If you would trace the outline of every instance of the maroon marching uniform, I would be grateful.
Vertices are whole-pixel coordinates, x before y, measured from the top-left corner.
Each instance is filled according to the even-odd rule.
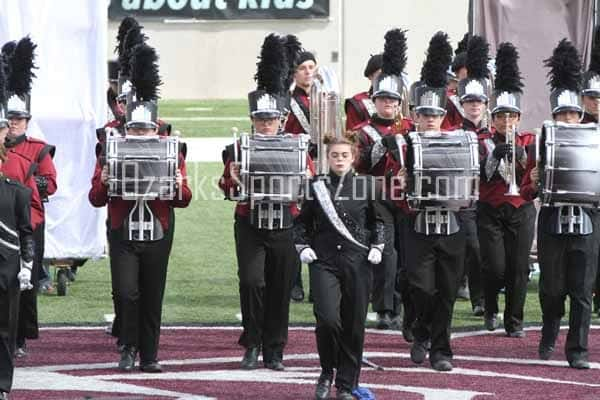
[[[446,110],[447,112],[441,125],[441,130],[451,130],[456,129],[463,125],[463,116],[459,110],[460,104],[455,104],[452,99],[458,102],[458,99],[456,95],[456,90],[447,90],[447,97]]]
[[[510,187],[503,177],[502,167],[499,161],[493,158],[492,154],[496,145],[504,144],[507,139],[494,129],[479,135],[481,174],[477,212],[477,226],[483,267],[485,310],[487,316],[492,316],[498,313],[498,293],[502,287],[506,287],[504,319],[504,328],[508,334],[523,330],[524,309],[529,271],[529,255],[534,235],[534,224],[536,213],[533,203],[518,195],[514,196],[506,195]],[[535,134],[528,132],[516,132],[515,137],[515,145],[521,150],[515,152],[517,158],[520,152],[525,155],[527,146],[535,142]],[[516,174],[515,181],[518,186],[524,173],[526,165],[526,156],[514,161]]]
[[[346,99],[344,106],[346,115],[346,130],[354,130],[364,123],[368,123],[371,117],[375,112],[374,105],[371,99],[371,91],[358,93],[350,98]]]
[[[294,100],[298,106],[299,110],[292,106],[292,111],[288,115],[284,131],[287,133],[300,134],[305,133],[309,133],[301,123],[302,116],[298,117],[295,113],[302,112],[306,122],[310,123],[310,102],[309,95],[300,87],[296,86],[292,94],[292,100]]]

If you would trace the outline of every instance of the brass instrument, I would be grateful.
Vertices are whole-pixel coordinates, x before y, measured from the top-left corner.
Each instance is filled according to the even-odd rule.
[[[516,133],[515,126],[509,123],[510,113],[505,113],[506,119],[505,141],[511,148],[511,154],[505,157],[504,162],[505,177],[509,186],[508,191],[504,194],[507,196],[520,196],[519,187],[516,182]]]
[[[323,141],[326,136],[341,137],[342,133],[342,121],[340,111],[340,103],[339,86],[336,74],[332,69],[326,66],[319,66],[314,75],[313,83],[310,90],[310,131],[311,141],[317,148],[315,161],[318,176],[328,172],[328,167],[326,149]]]

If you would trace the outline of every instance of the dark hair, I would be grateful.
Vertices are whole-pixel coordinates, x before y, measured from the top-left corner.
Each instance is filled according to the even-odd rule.
[[[0,161],[5,162],[6,162],[7,158],[8,158],[6,149],[3,143],[0,143]]]

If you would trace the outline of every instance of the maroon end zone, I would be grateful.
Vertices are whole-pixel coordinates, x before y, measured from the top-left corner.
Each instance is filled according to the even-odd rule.
[[[315,382],[320,372],[312,328],[291,328],[284,363],[287,369],[281,373],[268,370],[243,371],[237,368],[243,352],[236,342],[241,329],[237,327],[212,328],[203,327],[172,327],[163,329],[159,356],[165,370],[163,374],[122,373],[115,368],[118,358],[114,340],[105,334],[103,328],[43,328],[39,340],[28,342],[30,353],[25,359],[18,360],[11,400],[118,399],[270,399],[312,399]],[[600,399],[600,327],[594,327],[590,332],[590,370],[580,371],[568,368],[563,351],[566,331],[562,329],[555,356],[549,361],[537,360],[538,328],[528,330],[525,339],[505,338],[501,333],[491,334],[482,332],[456,333],[452,342],[455,353],[454,370],[450,373],[434,372],[427,364],[416,366],[409,359],[410,347],[397,332],[367,331],[365,353],[369,360],[385,367],[384,372],[365,367],[361,375],[361,385],[369,387],[378,399],[436,400],[535,399],[567,399],[572,400]]]

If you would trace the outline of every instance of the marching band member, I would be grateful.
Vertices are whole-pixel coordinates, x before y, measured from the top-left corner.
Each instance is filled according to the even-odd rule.
[[[393,137],[398,133],[404,134],[412,128],[412,121],[401,116],[400,106],[403,99],[404,85],[402,74],[406,64],[406,53],[407,49],[405,32],[399,29],[392,29],[386,33],[381,72],[373,81],[372,96],[375,107],[375,111],[370,120],[358,126],[359,136],[359,155],[355,161],[355,168],[358,173],[382,177],[385,175],[385,156],[386,149],[381,140],[386,137]],[[400,328],[401,300],[401,293],[397,292],[398,256],[394,243],[396,234],[394,227],[397,210],[389,203],[387,208],[382,211],[385,215],[385,230],[386,244],[384,252],[382,265],[373,270],[372,308],[377,314],[377,328],[381,329]]]
[[[406,265],[416,317],[413,327],[414,340],[411,350],[411,360],[418,364],[422,363],[429,352],[429,360],[433,369],[440,371],[451,371],[452,350],[450,346],[450,328],[457,289],[463,274],[466,236],[455,211],[446,210],[447,219],[440,219],[436,217],[439,210],[429,209],[410,213],[405,198],[397,204],[408,213],[408,223],[404,225],[406,241]],[[417,83],[414,89],[416,121],[420,135],[439,134],[445,114],[447,76],[446,72],[452,60],[452,48],[445,33],[439,31],[430,41],[426,59],[421,72],[421,82]],[[396,192],[406,186],[407,172],[403,162],[406,158],[406,147],[403,140],[392,141],[386,160],[387,175],[395,178],[395,184],[390,188],[396,199],[400,197]],[[433,232],[428,228],[433,224],[436,228]]]
[[[448,99],[446,106],[447,113],[443,120],[441,128],[445,130],[455,129],[462,126],[464,117],[464,111],[460,102],[457,92],[459,82],[467,77],[467,70],[466,65],[468,42],[471,34],[466,33],[458,44],[453,61],[448,72],[448,83],[446,95]]]
[[[25,37],[15,44],[6,61],[10,64],[7,89],[9,93],[6,116],[9,121],[9,131],[5,141],[5,145],[11,159],[11,154],[17,154],[28,161],[30,169],[25,176],[24,185],[32,176],[36,184],[33,189],[32,202],[32,225],[36,225],[33,234],[35,245],[34,265],[32,271],[32,283],[35,289],[25,291],[20,295],[19,328],[17,335],[17,344],[16,357],[22,357],[27,354],[26,345],[26,339],[37,339],[39,335],[37,311],[37,294],[44,253],[44,237],[45,231],[43,202],[47,201],[48,197],[56,192],[56,171],[52,160],[55,148],[41,140],[32,138],[27,135],[28,125],[31,118],[30,107],[30,95],[34,64],[34,53],[36,46],[29,37]]]
[[[296,63],[293,76],[294,78],[295,86],[291,96],[289,107],[291,112],[289,113],[286,121],[284,130],[286,133],[299,134],[310,134],[310,101],[309,97],[314,78],[314,74],[317,67],[317,62],[314,54],[308,51],[303,51],[296,55]],[[291,291],[291,299],[298,302],[304,300],[304,292],[301,271],[302,266],[299,264],[296,269],[296,273],[293,279],[293,285]]]
[[[588,70],[584,75],[584,81],[582,93],[583,113],[582,123],[598,123],[600,114],[600,27],[596,27],[594,34],[591,52],[591,57]],[[599,260],[599,271],[596,277],[593,300],[594,304],[594,311],[600,317],[600,258]]]
[[[479,135],[487,133],[488,129],[484,121],[488,108],[487,80],[489,72],[487,67],[489,47],[484,38],[477,36],[469,37],[466,53],[466,62],[467,77],[459,82],[458,95],[464,112],[462,130],[472,131]],[[466,236],[465,273],[464,279],[459,289],[459,298],[470,299],[474,315],[479,316],[484,315],[484,307],[480,248],[477,230],[477,214],[475,210],[466,210],[460,213],[461,225],[465,232]],[[468,281],[468,290],[466,285]]]
[[[275,370],[283,370],[283,352],[287,341],[290,293],[293,275],[293,266],[299,262],[293,243],[293,219],[299,212],[296,203],[278,203],[279,211],[265,203],[250,203],[241,198],[236,205],[234,230],[238,265],[239,288],[243,330],[238,343],[246,349],[241,364],[242,370],[259,368],[258,357],[262,349],[264,367]],[[258,89],[248,94],[250,113],[254,133],[262,135],[276,135],[280,133],[281,116],[288,100],[287,89],[281,84],[288,69],[284,46],[277,35],[271,34],[264,40],[256,77]],[[224,170],[219,185],[229,200],[239,199],[240,187],[240,165],[236,163],[236,148],[240,145],[235,142],[223,152]],[[308,157],[309,168],[313,167]]]
[[[463,275],[466,236],[456,212],[447,210],[447,219],[436,218],[437,210],[424,210],[416,212],[409,212],[406,200],[397,193],[406,186],[407,172],[406,168],[402,163],[406,158],[406,146],[401,136],[396,136],[397,140],[389,141],[386,163],[387,174],[393,182],[389,190],[395,199],[402,199],[397,203],[408,215],[408,223],[404,225],[406,242],[406,265],[416,317],[413,327],[414,340],[411,350],[411,360],[418,364],[422,363],[429,352],[429,360],[433,369],[440,371],[448,371],[452,369],[451,359],[453,355],[450,344],[450,329],[454,304],[459,283]],[[422,136],[432,132],[439,134],[445,113],[446,99],[447,69],[452,60],[452,49],[444,32],[438,32],[430,41],[426,60],[422,69],[421,81],[415,87],[416,123]],[[439,227],[439,234],[431,232],[429,228],[432,224]],[[429,341],[431,345],[428,351]]]
[[[372,83],[378,76],[381,72],[382,62],[383,58],[382,54],[371,55],[364,70],[364,77],[368,79],[371,85],[368,91],[358,93],[345,101],[344,106],[346,117],[346,130],[352,130],[363,123],[368,122],[371,117],[376,111],[372,98]]]
[[[560,327],[560,321],[565,312],[565,301],[567,294],[570,299],[569,329],[565,346],[566,357],[571,368],[587,370],[590,366],[588,360],[588,336],[590,324],[592,303],[592,295],[598,264],[600,218],[596,208],[573,205],[543,206],[539,212],[537,237],[538,257],[540,268],[539,294],[542,311],[543,326],[538,351],[541,359],[546,360],[552,356]],[[554,50],[553,55],[545,61],[545,65],[550,68],[550,85],[552,89],[550,96],[552,115],[555,121],[575,124],[579,123],[583,110],[580,105],[581,73],[581,60],[576,48],[568,40],[562,39]],[[529,155],[526,172],[522,183],[521,194],[527,200],[533,200],[539,193],[540,172],[537,167],[535,157]],[[577,221],[573,222],[571,215],[577,215]]]
[[[19,307],[19,290],[32,290],[31,280],[34,254],[33,230],[30,221],[32,212],[30,204],[32,190],[23,186],[15,181],[6,177],[3,172],[8,156],[3,140],[9,130],[9,121],[5,118],[6,112],[6,102],[4,66],[0,58],[0,140],[0,186],[0,399],[5,400],[12,387],[16,338],[18,329]],[[10,158],[20,158],[17,154],[13,153]]]
[[[525,147],[535,142],[535,134],[517,130],[521,115],[520,100],[523,86],[518,66],[518,52],[511,43],[503,43],[499,45],[496,57],[496,74],[493,101],[493,107],[491,111],[493,128],[489,133],[479,136],[480,150],[481,177],[479,190],[480,194],[477,211],[477,225],[483,265],[484,288],[486,315],[486,324],[491,317],[493,323],[485,327],[495,329],[496,317],[498,310],[498,295],[501,288],[505,287],[504,329],[509,337],[524,337],[523,322],[529,270],[529,255],[533,239],[536,210],[531,201],[524,200],[518,193],[518,187],[525,170],[527,159]],[[510,163],[514,163],[515,175],[512,175]],[[511,159],[514,150],[515,159]]]
[[[132,371],[139,350],[140,369],[145,372],[162,372],[162,367],[157,360],[163,300],[169,257],[172,245],[174,225],[174,207],[184,208],[190,204],[192,194],[187,182],[184,155],[179,154],[179,166],[176,177],[176,197],[172,200],[158,199],[138,202],[108,196],[108,167],[97,161],[88,198],[94,207],[108,206],[109,232],[108,237],[112,279],[116,281],[120,321],[119,340],[123,346],[119,363],[119,370]],[[144,44],[138,44],[131,54],[131,77],[132,89],[128,95],[126,120],[125,127],[127,135],[138,136],[158,136],[157,111],[157,88],[161,83],[158,75],[157,56],[154,49]],[[138,207],[145,207],[143,221],[131,219],[140,214]],[[133,228],[136,224],[144,226],[144,234],[138,234],[138,230]]]
[[[325,138],[329,175],[317,178],[311,183],[310,196],[303,204],[301,211],[295,222],[297,235],[296,246],[301,259],[310,266],[310,282],[314,298],[314,312],[316,319],[316,338],[322,372],[317,383],[315,399],[328,399],[335,372],[335,385],[337,389],[336,399],[353,399],[352,392],[358,385],[363,348],[366,315],[369,301],[370,279],[372,264],[381,263],[384,241],[383,217],[380,212],[381,207],[374,196],[376,189],[374,180],[367,176],[358,176],[353,173],[352,166],[356,156],[355,137],[351,135],[338,138]]]

